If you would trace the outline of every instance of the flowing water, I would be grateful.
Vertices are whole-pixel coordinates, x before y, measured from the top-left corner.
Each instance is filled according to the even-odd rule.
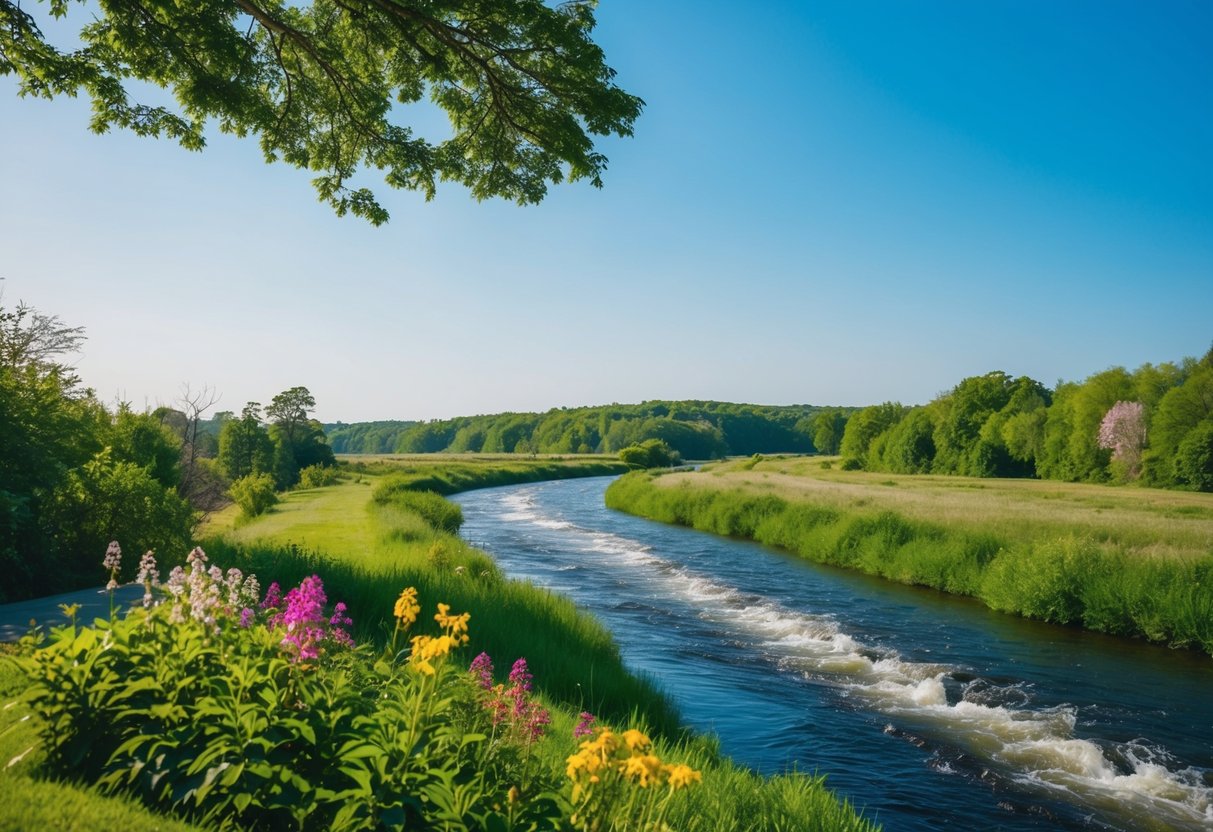
[[[828,773],[828,785],[889,830],[979,829],[984,830],[1213,830],[1213,661],[1209,657],[1020,620],[988,611],[974,602],[806,562],[757,545],[648,521],[606,509],[602,499],[609,477],[480,490],[456,496],[465,513],[464,537],[493,555],[506,573],[567,595],[610,627],[629,667],[651,675],[672,695],[689,724],[719,736],[724,753],[767,774],[796,769]]]

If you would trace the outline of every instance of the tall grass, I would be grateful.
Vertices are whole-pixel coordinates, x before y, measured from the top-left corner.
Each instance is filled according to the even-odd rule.
[[[613,483],[606,493],[607,505],[633,514],[777,546],[811,560],[859,570],[906,584],[921,585],[977,598],[993,609],[1118,635],[1141,637],[1174,646],[1198,648],[1213,654],[1213,554],[1191,558],[1142,557],[1077,533],[1049,539],[1010,537],[987,531],[972,523],[960,528],[911,518],[867,504],[849,508],[819,505],[727,487],[708,479],[659,488],[650,473],[632,473]]]

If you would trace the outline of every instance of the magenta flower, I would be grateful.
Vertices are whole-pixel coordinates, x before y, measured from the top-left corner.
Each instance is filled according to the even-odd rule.
[[[487,653],[483,652],[474,658],[469,668],[469,672],[475,676],[479,686],[485,690],[490,690],[493,685],[493,665],[490,657]]]
[[[259,606],[263,609],[276,609],[280,607],[282,599],[281,594],[281,586],[275,581],[269,585],[264,599]]]
[[[530,692],[533,675],[529,672],[525,658],[518,658],[513,666],[508,678],[512,685],[524,691]]]
[[[588,712],[582,712],[580,715],[580,720],[573,730],[573,735],[574,739],[580,739],[592,735],[594,730],[592,726],[596,719],[594,715]]]

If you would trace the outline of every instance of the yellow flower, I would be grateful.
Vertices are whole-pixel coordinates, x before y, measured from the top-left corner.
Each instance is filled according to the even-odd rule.
[[[638,730],[634,729],[629,729],[623,733],[623,739],[629,750],[633,752],[642,752],[648,750],[651,746],[651,741],[645,734]]]
[[[417,590],[413,587],[405,588],[395,603],[394,614],[398,621],[400,627],[406,629],[414,623],[421,608],[417,603]]]
[[[448,635],[459,640],[463,643],[468,642],[467,631],[471,613],[464,613],[458,616],[449,614],[450,607],[446,604],[438,603],[438,612],[434,617],[439,626],[446,630]]]
[[[661,768],[660,760],[655,755],[634,755],[623,762],[621,769],[622,774],[643,788],[648,786],[650,782],[656,779]]]
[[[675,791],[688,786],[695,782],[700,782],[702,779],[701,773],[692,769],[688,766],[684,764],[671,765],[663,766],[663,770],[670,788]]]

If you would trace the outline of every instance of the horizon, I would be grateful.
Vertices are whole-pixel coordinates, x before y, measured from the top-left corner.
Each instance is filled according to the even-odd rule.
[[[966,377],[1000,370],[1054,387],[1117,366],[1132,368],[1203,356],[1213,339],[1213,84],[1213,6],[1179,0],[1150,8],[1131,3],[880,4],[778,4],[740,19],[722,3],[650,5],[618,0],[598,6],[595,36],[622,88],[647,101],[632,138],[599,141],[610,162],[601,192],[583,184],[554,186],[542,205],[522,208],[497,200],[477,204],[463,189],[444,183],[433,203],[365,176],[393,217],[379,230],[318,203],[303,171],[264,163],[256,142],[210,132],[202,153],[121,132],[89,134],[87,101],[17,99],[12,77],[0,77],[0,171],[7,197],[0,205],[0,269],[5,307],[21,301],[86,331],[76,370],[102,401],[170,406],[184,384],[218,390],[218,410],[234,410],[297,385],[310,388],[321,422],[413,421],[663,400],[857,407],[889,401],[923,405]],[[442,129],[429,106],[402,116],[422,132]]]

